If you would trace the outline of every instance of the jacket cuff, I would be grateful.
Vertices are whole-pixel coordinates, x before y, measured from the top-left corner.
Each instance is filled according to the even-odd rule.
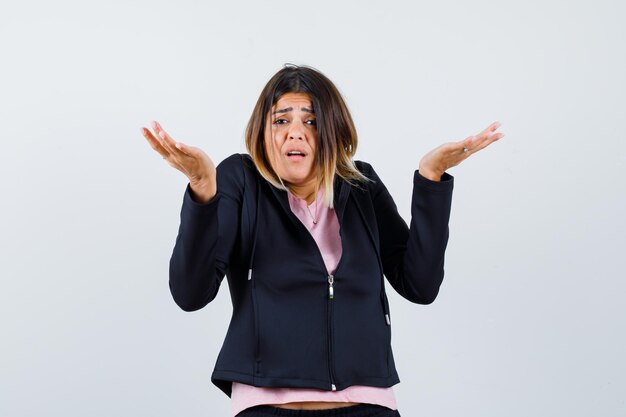
[[[414,174],[414,186],[423,189],[427,190],[431,192],[440,193],[447,193],[452,191],[454,182],[454,177],[446,172],[442,175],[440,181],[434,181],[427,178],[421,175],[417,169]]]
[[[187,184],[184,195],[183,204],[183,209],[195,212],[211,211],[217,204],[217,203],[221,197],[219,190],[216,194],[209,202],[205,203],[201,203],[194,200],[191,193],[190,184]]]

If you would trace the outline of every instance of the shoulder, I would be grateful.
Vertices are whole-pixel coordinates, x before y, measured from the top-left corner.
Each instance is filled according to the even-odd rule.
[[[367,162],[359,160],[355,160],[354,163],[356,167],[369,181],[366,181],[366,185],[370,188],[380,183],[381,181],[371,164]]]
[[[251,170],[256,171],[255,165],[250,155],[245,153],[234,153],[223,160],[219,164],[216,169],[231,173],[232,172],[237,171],[241,173],[247,170]]]
[[[226,171],[231,171],[242,170],[243,160],[246,154],[235,153],[223,159],[218,165],[216,169]]]
[[[252,161],[249,155],[245,154],[236,153],[229,156],[220,162],[216,168],[217,176],[218,190],[227,194],[241,194],[244,188],[246,181],[246,170],[248,170]]]
[[[360,172],[368,178],[373,174],[375,174],[374,170],[371,164],[365,161],[359,160],[354,160],[354,164],[359,171]]]
[[[367,162],[359,160],[354,160],[354,163],[356,167],[360,172],[364,174],[372,169],[372,165]]]

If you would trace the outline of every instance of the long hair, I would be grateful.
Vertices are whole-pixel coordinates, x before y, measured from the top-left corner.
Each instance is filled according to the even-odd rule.
[[[333,183],[336,175],[352,184],[362,181],[367,181],[366,177],[358,171],[352,159],[357,149],[357,134],[352,118],[340,93],[336,87],[327,77],[317,70],[307,66],[299,66],[288,64],[276,73],[265,86],[258,99],[246,128],[245,137],[246,146],[260,174],[276,188],[287,190],[282,180],[272,168],[269,158],[265,150],[266,121],[273,106],[285,93],[305,93],[310,96],[316,116],[317,134],[317,143],[314,169],[318,169],[319,174],[318,185],[324,191],[324,205],[332,208],[334,197]]]

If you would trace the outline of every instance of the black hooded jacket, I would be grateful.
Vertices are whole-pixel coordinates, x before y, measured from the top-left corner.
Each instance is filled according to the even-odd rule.
[[[334,275],[329,276],[316,243],[306,228],[290,209],[287,192],[274,187],[260,176],[248,154],[234,154],[217,166],[217,194],[209,203],[201,204],[192,200],[189,185],[184,194],[179,231],[171,259],[169,285],[174,300],[185,312],[201,309],[214,299],[223,278],[227,276],[233,308],[230,324],[210,380],[230,398],[232,381],[263,387],[291,387],[341,390],[353,385],[388,387],[399,382],[391,347],[391,322],[384,277],[401,296],[414,303],[429,304],[436,298],[444,275],[444,256],[449,234],[448,227],[454,178],[445,172],[440,182],[428,180],[415,171],[410,230],[400,215],[390,194],[370,165],[360,161],[355,162],[358,169],[372,181],[355,186],[337,177],[334,184],[334,206],[340,226],[342,254]]]

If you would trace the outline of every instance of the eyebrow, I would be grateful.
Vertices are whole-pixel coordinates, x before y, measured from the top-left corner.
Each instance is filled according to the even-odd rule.
[[[272,114],[286,113],[292,111],[293,111],[293,107],[286,107],[288,108],[280,109],[279,109],[273,112]],[[312,114],[315,114],[315,111],[312,109],[307,108],[302,106],[301,111],[304,112]]]

